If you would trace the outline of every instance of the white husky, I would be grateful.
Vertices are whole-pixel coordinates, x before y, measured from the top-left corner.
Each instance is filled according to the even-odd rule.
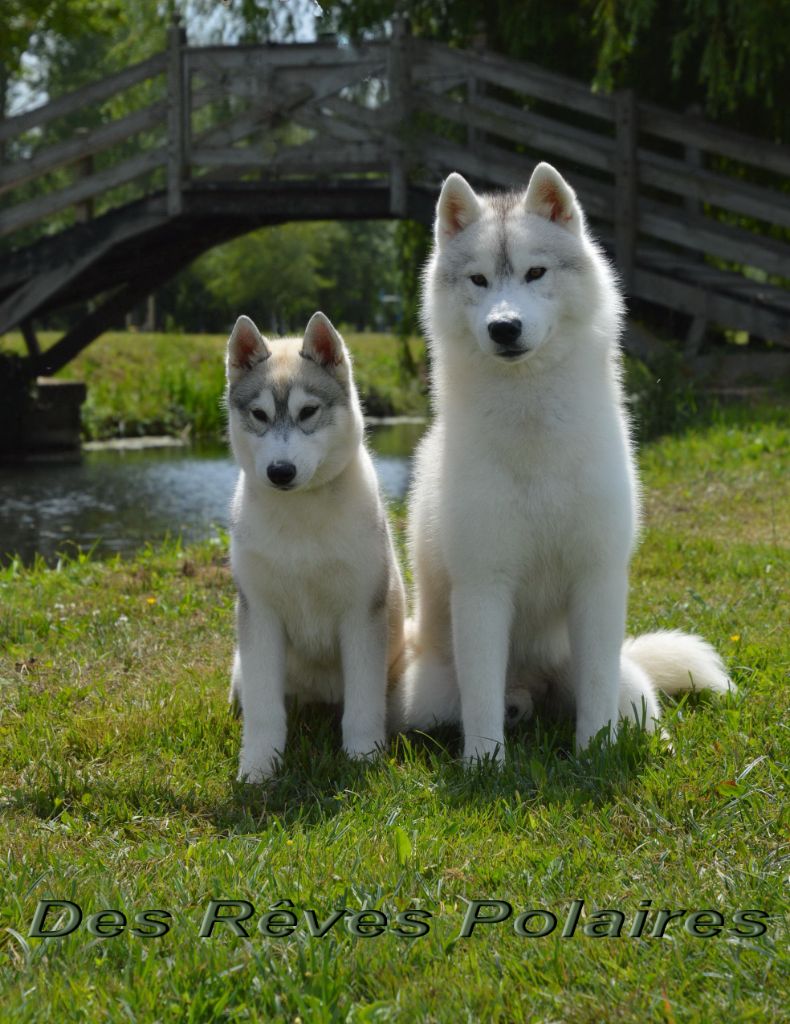
[[[395,724],[414,728],[461,717],[467,760],[489,755],[501,762],[506,702],[509,715],[532,711],[532,696],[546,693],[576,713],[576,745],[582,749],[601,729],[615,730],[618,715],[633,715],[652,730],[661,713],[654,689],[728,688],[727,676],[716,652],[698,637],[663,631],[624,642],[628,566],[638,524],[638,487],[620,381],[618,338],[624,311],[611,268],[589,237],[575,193],[554,168],[544,163],[536,168],[525,192],[481,197],[457,173],[447,177],[437,205],[434,251],[425,273],[423,313],[433,358],[435,422],[419,448],[410,515],[410,549],[416,589],[415,651],[403,682]]]
[[[347,351],[341,337],[322,313],[313,315],[303,337],[266,341],[249,318],[240,316],[229,339],[227,355],[227,396],[231,445],[241,469],[232,505],[231,563],[238,590],[237,615],[238,644],[233,665],[231,699],[242,707],[244,725],[238,778],[258,783],[272,773],[286,742],[285,694],[298,694],[309,700],[344,702],[343,747],[352,757],[365,757],[384,744],[387,675],[394,673],[403,648],[404,590],[372,461],[363,442],[363,421]]]

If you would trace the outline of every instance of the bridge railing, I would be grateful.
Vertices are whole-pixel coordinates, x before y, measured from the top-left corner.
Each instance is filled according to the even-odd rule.
[[[414,88],[411,99],[422,120],[420,155],[434,175],[454,166],[479,181],[505,187],[524,184],[534,160],[550,159],[568,175],[603,241],[613,250],[627,293],[682,311],[698,321],[686,349],[693,354],[705,320],[790,345],[790,147],[754,139],[714,125],[697,116],[676,114],[637,100],[632,92],[596,95],[580,83],[533,66],[484,53],[461,52],[435,43],[411,42],[417,63],[434,70],[433,89]]]
[[[479,185],[523,186],[536,159],[552,159],[574,184],[600,238],[614,254],[628,295],[678,311],[690,320],[686,353],[695,354],[707,323],[790,345],[790,147],[754,139],[705,122],[700,116],[676,114],[636,100],[633,93],[597,94],[578,81],[483,51],[459,51],[436,42],[410,38],[398,20],[392,39],[354,47],[319,44],[189,47],[179,26],[171,26],[167,51],[29,112],[0,122],[0,245],[20,251],[37,238],[141,197],[161,197],[163,214],[177,218],[198,197],[239,182],[326,181],[376,181],[389,187],[391,216],[415,216],[414,195],[434,197],[440,178],[455,168]],[[17,276],[7,275],[4,323],[24,322],[54,289],[25,283],[24,259]]]
[[[66,226],[75,219],[84,219],[94,214],[96,200],[166,165],[166,124],[168,104],[164,86],[167,54],[160,53],[105,79],[95,82],[24,114],[0,122],[0,141],[5,157],[0,166],[0,236],[9,235],[35,224],[41,228]],[[119,98],[134,88],[141,95],[137,108],[116,119],[106,113]],[[43,144],[45,127],[59,129],[66,138]],[[153,91],[154,102],[145,102]],[[131,145],[143,138],[145,145]]]

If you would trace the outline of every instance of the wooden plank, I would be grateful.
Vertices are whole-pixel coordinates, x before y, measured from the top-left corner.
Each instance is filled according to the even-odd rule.
[[[0,193],[16,187],[57,168],[95,154],[142,131],[148,130],[164,122],[167,106],[166,101],[160,101],[116,121],[109,122],[83,136],[77,136],[37,151],[29,158],[4,167],[0,171]]]
[[[615,93],[615,126],[616,130],[615,149],[615,253],[623,288],[626,294],[630,292],[633,275],[635,252],[637,213],[637,171],[636,148],[638,127],[636,98],[633,90],[627,89]]]
[[[57,261],[53,267],[30,278],[28,282],[0,303],[0,334],[25,321],[98,261],[104,258],[116,247],[122,243],[139,236],[163,223],[166,219],[164,214],[146,213],[135,213],[135,215],[113,223],[106,235],[97,242],[87,244],[76,257]]]
[[[323,134],[340,142],[367,142],[370,138],[370,132],[366,129],[353,124],[337,116],[331,116],[323,103],[319,107],[303,106],[292,113],[290,119],[297,125]]]
[[[81,180],[57,192],[48,193],[0,212],[0,236],[9,234],[81,201],[97,195],[130,181],[166,164],[167,156],[165,147],[155,147],[119,164]]]
[[[117,318],[147,296],[152,290],[165,282],[180,269],[180,264],[174,263],[171,272],[158,267],[155,274],[143,275],[123,287],[86,316],[57,342],[42,353],[31,367],[32,375],[54,375],[74,358],[89,344],[115,322]]]
[[[182,191],[186,168],[185,161],[185,150],[186,146],[185,133],[186,121],[185,86],[186,78],[182,51],[185,36],[176,18],[168,29],[168,128],[167,151],[167,193],[168,213],[172,216],[177,216],[182,210]]]
[[[242,183],[229,188],[223,183],[213,183],[207,187],[199,185],[192,189],[186,198],[187,210],[191,216],[226,222],[235,218],[249,229],[250,224],[281,223],[289,220],[360,219],[382,219],[388,216],[388,186],[386,181],[367,178],[360,180],[346,180],[338,178],[332,181],[271,181]]]
[[[322,68],[344,66],[360,69],[364,78],[369,65],[379,63],[383,66],[386,56],[386,44],[368,43],[361,47],[341,47],[324,44],[291,44],[280,45],[258,44],[226,46],[190,47],[187,52],[187,60],[190,70],[201,75],[214,76],[224,73],[252,74],[271,68]]]
[[[743,351],[732,351],[733,346],[722,346],[718,350],[706,355],[694,357],[688,364],[693,374],[703,382],[709,390],[712,387],[726,390],[750,382],[774,383],[788,378],[788,355],[784,352],[754,351],[750,347]]]
[[[317,104],[321,104],[319,109],[324,109],[342,119],[350,124],[362,126],[366,131],[380,134],[387,131],[392,121],[392,116],[389,104],[386,103],[377,108],[369,108],[338,96],[332,96],[313,101]]]
[[[229,121],[215,125],[199,135],[194,139],[193,162],[200,162],[195,160],[194,151],[204,151],[209,147],[224,148],[244,138],[260,128],[265,121],[270,121],[276,116],[285,116],[303,104],[311,95],[309,88],[305,86],[300,90],[276,97],[272,97],[250,109],[243,111]]]
[[[196,166],[242,168],[252,170],[264,170],[268,173],[297,166],[320,169],[324,162],[336,169],[342,169],[344,160],[348,162],[349,169],[361,163],[385,165],[388,150],[380,143],[371,142],[357,143],[352,142],[328,144],[321,138],[315,146],[309,143],[296,147],[286,147],[273,154],[267,149],[257,146],[223,149],[195,149],[193,157]]]
[[[162,52],[119,72],[50,101],[30,111],[7,119],[0,123],[0,140],[8,139],[45,124],[58,117],[69,115],[91,104],[100,102],[147,79],[163,73],[166,66],[166,53]]]
[[[210,99],[216,101],[232,97],[258,103],[262,97],[277,96],[283,91],[310,86],[314,95],[330,95],[338,92],[346,86],[354,86],[374,77],[383,77],[386,69],[381,61],[363,67],[345,64],[329,67],[318,68],[304,67],[276,69],[269,69],[268,75],[263,69],[232,74],[223,71],[201,87],[201,92]]]
[[[452,169],[457,170],[481,185],[493,185],[505,188],[526,187],[535,164],[534,160],[488,144],[482,145],[473,153],[465,146],[427,133],[423,137],[425,143],[421,155],[421,163],[437,171],[442,178]],[[612,187],[576,173],[568,174],[568,179],[578,194],[586,211],[590,216],[609,221],[613,220],[614,200],[614,191]]]
[[[20,328],[28,350],[29,357],[34,361],[39,358],[41,351],[40,344],[36,332],[30,319],[27,318],[21,322]]]
[[[388,140],[390,188],[390,212],[395,217],[403,217],[407,214],[408,194],[408,155],[405,137],[405,132],[411,109],[411,87],[409,67],[409,40],[406,19],[397,14],[392,20],[392,36],[390,41],[389,58],[387,71],[389,91],[392,132]]]
[[[691,315],[698,315],[727,328],[745,331],[768,339],[786,347],[790,347],[790,317],[776,312],[769,307],[738,300],[643,268],[637,264],[634,274],[633,294],[648,300]]]
[[[458,124],[471,126],[489,135],[494,135],[528,146],[534,150],[547,152],[596,169],[614,172],[614,142],[610,137],[595,134],[488,98],[478,97],[472,105],[433,94],[424,90],[416,90],[414,94],[415,108]]]
[[[684,197],[688,197],[784,227],[790,227],[790,204],[786,195],[705,170],[694,168],[683,162],[662,156],[640,147],[638,151],[639,175],[640,182]]]
[[[775,239],[721,223],[711,217],[686,215],[685,210],[641,199],[638,212],[638,231],[645,235],[681,246],[686,249],[757,268],[778,276],[787,276],[790,271],[790,246]]]
[[[530,63],[513,60],[489,53],[477,54],[467,51],[455,50],[437,42],[415,39],[415,47],[418,55],[421,51],[426,61],[431,61],[436,68],[446,69],[457,74],[474,75],[481,80],[510,90],[520,94],[538,98],[610,121],[614,119],[614,104],[611,97],[594,93],[584,84],[567,77],[546,71]]]
[[[639,105],[640,127],[643,131],[687,145],[700,147],[708,151],[785,176],[790,176],[790,146],[768,141],[741,133],[712,123],[700,117],[687,114],[679,114],[642,101]]]

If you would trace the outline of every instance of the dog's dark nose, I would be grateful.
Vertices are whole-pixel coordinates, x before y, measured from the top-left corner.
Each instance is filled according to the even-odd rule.
[[[488,334],[495,343],[504,347],[513,347],[521,335],[522,327],[522,322],[518,319],[503,319],[490,322],[488,325]]]
[[[278,461],[270,464],[267,468],[267,475],[271,482],[276,486],[281,487],[285,487],[291,483],[295,477],[297,471],[294,464],[286,461]]]

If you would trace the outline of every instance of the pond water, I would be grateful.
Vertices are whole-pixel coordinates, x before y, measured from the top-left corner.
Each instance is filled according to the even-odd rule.
[[[0,563],[6,564],[15,554],[28,564],[39,554],[52,563],[61,552],[74,552],[76,547],[91,549],[97,557],[120,553],[128,556],[147,543],[180,536],[186,542],[202,540],[215,534],[215,526],[227,528],[229,503],[238,471],[223,444],[187,447],[145,448],[141,450],[93,450],[84,452],[80,463],[45,463],[0,468]],[[368,436],[383,492],[391,498],[404,497],[410,480],[410,455],[425,426],[419,422],[369,427]]]

